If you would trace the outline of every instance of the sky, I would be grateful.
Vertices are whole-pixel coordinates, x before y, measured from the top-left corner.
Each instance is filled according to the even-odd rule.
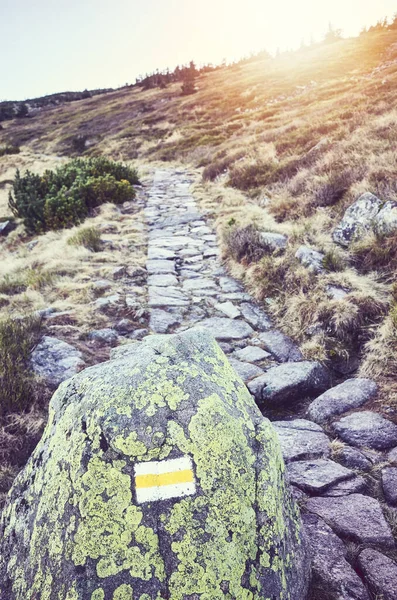
[[[197,63],[219,64],[223,59],[230,61],[264,49],[271,51],[298,48],[303,38],[308,43],[312,35],[316,41],[321,40],[330,22],[347,36],[357,35],[363,26],[374,24],[379,19],[397,13],[397,0],[219,0],[0,0],[0,100],[20,100],[57,92],[121,86],[135,81],[136,75],[185,63],[192,59]]]

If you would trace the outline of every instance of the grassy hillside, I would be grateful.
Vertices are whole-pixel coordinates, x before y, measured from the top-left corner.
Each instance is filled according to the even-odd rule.
[[[345,251],[333,244],[331,233],[344,211],[362,192],[372,191],[384,201],[396,198],[397,188],[397,31],[384,30],[327,45],[321,44],[272,59],[264,54],[201,76],[196,80],[197,93],[183,97],[180,84],[171,84],[164,89],[127,88],[51,108],[44,108],[32,117],[3,122],[0,131],[0,147],[20,147],[20,153],[0,155],[0,217],[8,217],[7,195],[17,167],[41,173],[79,154],[90,156],[104,155],[150,169],[151,163],[185,164],[196,169],[200,180],[194,191],[217,221],[224,257],[230,268],[268,308],[283,329],[301,343],[305,356],[333,363],[342,373],[359,366],[360,372],[376,377],[382,388],[379,409],[397,410],[396,358],[397,346],[397,288],[394,284],[397,266],[397,234],[381,240],[373,236]],[[106,204],[87,225],[34,237],[26,233],[21,224],[0,243],[3,259],[0,265],[0,316],[52,306],[73,316],[53,322],[52,333],[79,344],[87,328],[106,326],[106,318],[91,309],[96,292],[91,283],[93,278],[108,278],[114,265],[133,260],[137,266],[144,260],[144,242],[140,215],[119,215]],[[326,272],[320,276],[313,275],[295,259],[296,249],[304,243],[324,253]],[[98,253],[67,242],[80,230],[93,225],[102,229],[105,242]],[[290,245],[284,254],[271,254],[258,243],[257,230],[287,233]],[[349,291],[341,302],[328,297],[329,285],[338,285]],[[0,449],[10,444],[7,436],[0,438]],[[11,284],[22,277],[22,288]]]

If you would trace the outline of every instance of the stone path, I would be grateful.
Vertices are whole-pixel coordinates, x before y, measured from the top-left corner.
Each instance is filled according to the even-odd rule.
[[[273,326],[268,315],[237,282],[229,276],[220,261],[216,235],[189,191],[192,180],[185,171],[157,170],[147,196],[145,215],[148,228],[148,294],[149,328],[154,333],[173,333],[197,326],[206,327],[213,333],[235,369],[246,383],[263,413],[274,421],[295,495],[303,509],[305,522],[314,556],[314,598],[323,588],[331,592],[331,598],[363,600],[380,596],[387,600],[397,597],[397,575],[395,539],[397,528],[397,425],[375,413],[364,409],[365,405],[377,392],[373,381],[356,379],[331,387],[332,377],[320,363],[304,360],[298,347]],[[350,556],[343,542],[356,545],[357,551]],[[287,412],[296,418],[279,418]],[[339,443],[330,442],[339,436]]]

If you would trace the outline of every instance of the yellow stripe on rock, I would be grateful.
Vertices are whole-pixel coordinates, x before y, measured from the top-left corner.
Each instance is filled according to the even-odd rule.
[[[160,461],[153,461],[138,463],[134,466],[135,476],[136,495],[138,503],[170,499],[192,495],[196,492],[192,461],[189,456],[184,456],[179,458]]]
[[[183,471],[171,472],[159,474],[140,475],[136,477],[136,489],[144,488],[165,486],[180,483],[186,483],[194,481],[193,472],[190,470],[185,470]]]

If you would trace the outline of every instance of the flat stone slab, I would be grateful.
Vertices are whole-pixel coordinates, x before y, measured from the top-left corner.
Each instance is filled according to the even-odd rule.
[[[245,348],[239,349],[235,351],[235,356],[240,360],[253,363],[265,360],[265,359],[270,357],[270,353],[257,346],[246,346]]]
[[[175,273],[175,265],[174,261],[168,260],[148,260],[146,263],[146,268],[149,274]]]
[[[156,247],[158,246],[152,247],[149,242],[148,255],[148,259],[155,260],[172,260],[176,258],[176,255],[174,251],[163,248]]]
[[[329,374],[326,368],[316,361],[305,361],[301,362],[290,362],[270,368],[264,375],[250,382],[248,387],[258,401],[267,406],[272,407],[304,400],[306,397],[315,395],[329,386]]]
[[[184,292],[195,291],[193,292],[207,290],[210,288],[216,288],[216,283],[212,279],[206,278],[195,278],[191,279],[187,279],[183,281],[183,288]]]
[[[307,510],[316,514],[322,518],[335,532],[338,535],[345,539],[365,544],[373,544],[389,548],[393,548],[395,544],[390,528],[384,517],[382,510],[378,501],[373,498],[359,494],[352,494],[338,498],[332,497],[310,498],[306,505]]]
[[[325,423],[333,417],[361,406],[377,394],[377,386],[374,380],[358,378],[356,379],[350,379],[328,390],[323,394],[314,400],[309,407],[307,412],[309,419],[319,423]]]
[[[272,423],[277,432],[283,455],[284,460],[287,464],[291,461],[320,458],[327,458],[330,454],[330,443],[328,438],[320,426],[303,419],[297,419],[292,421],[277,421]]]
[[[263,370],[257,366],[247,362],[242,362],[231,357],[229,360],[230,364],[239,375],[245,383],[257,376],[263,374]]]
[[[240,309],[235,306],[232,302],[228,301],[227,302],[215,304],[214,308],[219,311],[223,313],[229,318],[233,319],[238,317],[242,314],[241,313]]]
[[[217,340],[232,340],[245,339],[254,333],[253,329],[244,321],[218,317],[212,317],[199,322],[198,326],[208,329]]]
[[[302,361],[303,356],[297,345],[287,336],[277,330],[270,330],[259,334],[259,338],[267,350],[280,362],[291,362]]]
[[[290,483],[297,486],[304,491],[310,493],[320,494],[331,486],[354,476],[354,472],[331,460],[327,459],[316,459],[303,461],[293,462],[288,465],[287,469],[289,476]]]
[[[220,277],[219,282],[219,284],[223,292],[231,293],[236,292],[241,292],[243,289],[242,285],[240,284],[230,277],[223,276],[225,277]]]
[[[179,288],[169,286],[164,288],[162,287],[150,287],[149,290],[149,303],[148,303],[150,307],[162,307],[167,306],[171,307],[176,306],[188,306],[189,302],[186,296],[181,292]]]
[[[150,312],[149,326],[152,331],[156,333],[167,333],[170,328],[174,326],[179,325],[181,321],[177,315],[173,314],[161,309],[152,309]]]
[[[396,600],[397,594],[397,564],[395,561],[374,549],[368,548],[361,552],[358,558],[358,563],[373,594],[378,598],[385,600]]]
[[[378,414],[370,411],[360,411],[342,418],[333,424],[333,428],[343,441],[354,446],[361,447],[366,447],[379,450],[387,450],[397,444],[397,425]]]
[[[314,598],[321,598],[325,589],[334,600],[369,600],[369,595],[362,581],[346,559],[346,548],[344,544],[324,521],[314,514],[303,514],[304,527],[312,556],[312,590]]]
[[[178,280],[176,276],[170,273],[161,274],[151,275],[148,279],[148,286],[163,287],[174,286],[178,285]]]
[[[388,504],[393,506],[397,506],[397,467],[385,467],[382,471],[381,479],[382,483],[383,492],[386,500]]]
[[[243,302],[240,306],[241,312],[246,321],[251,325],[258,331],[266,331],[272,327],[271,321],[267,314],[259,307],[252,303]]]

